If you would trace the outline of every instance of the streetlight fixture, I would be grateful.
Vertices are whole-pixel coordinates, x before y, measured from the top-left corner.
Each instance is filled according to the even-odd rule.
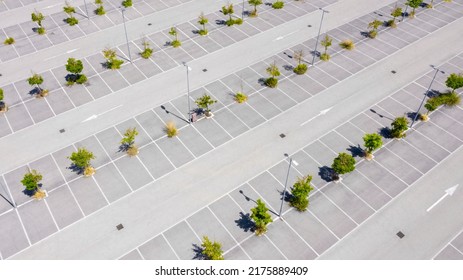
[[[324,18],[324,14],[327,13],[329,13],[330,12],[321,8],[318,9],[322,11],[322,15],[319,28],[317,37],[314,51],[313,56],[312,62],[311,64],[313,67],[315,59],[315,58],[317,54],[317,48],[320,34]]]
[[[191,124],[192,122],[191,114],[190,97],[190,93],[189,76],[189,71],[193,70],[188,66],[186,62],[183,62],[183,66],[184,65],[186,69],[187,84],[187,88],[188,106],[188,123]]]
[[[419,111],[423,105],[424,102],[427,96],[428,92],[429,92],[436,77],[438,73],[439,72],[443,74],[445,74],[445,72],[436,67],[432,66],[435,70],[435,72],[432,80],[426,92],[424,93],[423,98],[421,102],[417,111],[416,112],[412,122],[410,126],[410,128],[412,128],[418,116],[419,112]]]
[[[285,154],[289,159],[289,164],[286,178],[284,188],[284,190],[282,194],[281,204],[280,206],[279,215],[277,216],[281,217],[282,209],[284,200],[286,195],[287,185],[288,180],[290,171],[292,164],[295,164],[293,165],[298,166],[298,163],[286,154]]]
[[[128,38],[126,25],[125,20],[125,16],[124,11],[125,13],[125,8],[123,7],[121,7],[123,22],[125,33],[127,48],[128,49],[129,61],[132,63],[130,48]]]

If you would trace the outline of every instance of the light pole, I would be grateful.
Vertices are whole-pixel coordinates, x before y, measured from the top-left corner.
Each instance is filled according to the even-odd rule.
[[[241,18],[243,22],[244,20],[244,0],[242,2],[242,13]]]
[[[187,84],[187,88],[188,106],[188,122],[190,125],[192,121],[191,114],[190,97],[190,93],[189,76],[189,71],[193,70],[188,66],[186,62],[183,62],[183,66],[184,65],[186,69]]]
[[[86,12],[87,18],[88,19],[89,19],[89,15],[87,5],[86,0],[84,0],[84,4]]]
[[[291,167],[294,162],[295,167],[296,166],[298,166],[298,163],[292,159],[292,158],[287,155],[286,155],[289,159],[289,164],[286,179],[285,181],[284,190],[282,194],[282,199],[280,207],[279,214],[278,216],[281,217],[281,214],[284,200],[286,195],[287,185],[288,180]]]
[[[315,59],[315,58],[317,54],[317,48],[320,34],[323,22],[324,16],[325,13],[329,13],[330,12],[321,8],[318,9],[322,11],[322,15],[319,28],[317,37],[314,51],[313,55],[313,59],[311,64],[313,67]]]
[[[125,8],[121,7],[123,22],[125,33],[127,48],[128,49],[129,61],[132,63],[130,48],[128,38],[126,25],[125,21],[125,17],[124,12],[125,12]]]
[[[418,116],[419,112],[425,100],[428,93],[431,88],[434,81],[439,71],[440,72],[443,74],[445,74],[445,72],[440,70],[440,69],[436,67],[432,67],[436,70],[435,72],[432,80],[426,92],[425,92],[422,100],[417,111],[416,112],[412,122],[410,126],[410,128],[412,128]]]
[[[14,208],[16,208],[15,204],[12,203],[14,202],[12,202],[2,194],[0,192],[0,197],[1,197],[9,204]],[[9,196],[10,196],[8,192],[4,187],[4,185],[0,183],[0,184],[5,192],[6,195]]]

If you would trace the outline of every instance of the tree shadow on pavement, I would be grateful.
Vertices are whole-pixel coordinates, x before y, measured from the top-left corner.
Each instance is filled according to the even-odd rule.
[[[236,219],[235,222],[238,226],[240,228],[244,230],[244,232],[248,232],[249,231],[253,232],[254,230],[255,225],[251,218],[249,213],[245,214],[242,212],[240,212],[240,217],[237,221]]]
[[[364,155],[364,151],[360,146],[360,145],[355,146],[351,145],[350,145],[348,149],[347,147],[347,151],[349,151],[353,157],[363,157]]]
[[[321,167],[319,167],[319,172],[318,174],[324,181],[329,182],[333,181],[334,171],[331,167],[325,166]]]
[[[196,244],[191,244],[193,245],[193,249],[192,249],[195,254],[193,258],[193,260],[205,260],[206,258],[206,256],[202,253],[203,249],[202,247]]]

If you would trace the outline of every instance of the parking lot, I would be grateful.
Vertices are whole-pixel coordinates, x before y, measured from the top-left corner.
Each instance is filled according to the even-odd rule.
[[[41,0],[3,0],[1,1],[0,2],[0,13],[3,12],[10,10],[16,9],[17,8],[24,7],[31,4],[39,2]]]
[[[385,146],[376,153],[373,161],[368,162],[359,157],[355,147],[362,147],[362,138],[365,133],[380,132],[381,128],[389,126],[392,118],[415,111],[432,78],[432,71],[415,82],[408,85],[310,144],[291,156],[299,165],[292,165],[288,181],[291,186],[299,176],[312,175],[314,190],[310,196],[309,210],[300,214],[285,203],[283,207],[283,220],[277,217],[289,163],[286,159],[278,163],[197,212],[121,257],[121,259],[193,259],[196,255],[195,246],[200,246],[202,236],[206,236],[221,243],[225,259],[315,259],[380,209],[463,144],[463,124],[459,121],[463,115],[463,108],[448,109],[442,108],[430,115],[430,122],[419,123],[407,132],[407,137],[401,141],[384,139]],[[358,161],[355,171],[343,177],[341,183],[327,182],[319,172],[325,167],[331,165],[333,158],[340,152],[352,153]],[[252,222],[249,217],[251,208],[255,207],[255,201],[260,198],[264,200],[269,208],[274,220],[264,237],[256,237],[252,232]],[[462,258],[457,248],[461,249],[461,233],[437,258]],[[450,72],[456,68],[463,66],[463,55],[440,67]],[[446,90],[439,82],[433,85],[433,90]]]
[[[8,226],[0,228],[0,237],[6,241],[0,249],[2,259],[6,258],[139,189],[240,135],[277,116],[284,111],[387,56],[387,54],[372,46],[361,52],[338,52],[329,63],[320,63],[305,75],[295,77],[290,70],[282,70],[283,76],[277,89],[264,88],[257,80],[265,76],[265,68],[275,60],[281,69],[289,63],[294,64],[288,56],[289,50],[193,91],[191,95],[192,101],[206,92],[219,101],[213,108],[213,119],[202,120],[190,126],[184,121],[187,105],[186,95],[171,101],[42,158],[2,175],[0,179],[0,192],[6,199],[0,200],[0,222]],[[279,208],[278,190],[282,191],[282,185],[288,162],[280,162],[273,168],[261,174],[200,212],[202,216],[181,222],[178,226],[195,228],[189,236],[196,237],[206,234],[212,237],[213,229],[202,234],[203,227],[197,226],[204,217],[215,217],[225,226],[217,232],[227,240],[227,259],[246,255],[257,259],[269,253],[288,258],[314,258],[350,231],[462,144],[463,135],[460,122],[461,110],[442,110],[432,114],[430,123],[416,125],[419,130],[411,132],[404,141],[390,143],[377,154],[374,162],[359,163],[357,170],[342,181],[344,188],[325,182],[318,176],[319,168],[330,164],[336,153],[358,145],[363,134],[377,131],[380,127],[389,125],[393,117],[415,111],[432,77],[431,73],[423,77],[308,146],[293,156],[300,164],[291,175],[291,183],[299,175],[313,174],[316,190],[311,199],[311,211],[300,215],[286,208],[284,223],[273,223],[266,238],[255,239],[251,233],[236,226],[235,220],[240,220],[239,212],[247,213],[252,205],[252,200],[262,196],[274,210]],[[93,178],[84,178],[68,170],[70,163],[67,157],[78,147],[86,147],[96,155],[93,164],[98,171]],[[43,188],[49,192],[49,197],[39,202],[33,201],[22,193],[21,179],[28,168],[39,170],[44,175]],[[290,251],[286,248],[252,246],[255,243],[277,243],[278,235],[272,241],[272,227],[280,227],[299,237],[305,246],[297,246],[301,251]],[[191,246],[200,242],[185,236],[177,236],[177,231],[166,231],[161,238],[157,236],[156,241],[172,238],[168,243],[177,246],[170,255],[191,259]],[[137,127],[140,133],[136,141],[140,149],[140,155],[132,159],[119,151],[119,142],[126,128]],[[180,130],[178,138],[168,139],[163,131],[164,123],[174,120]],[[448,74],[463,66],[463,61],[461,55],[442,67]],[[246,104],[237,104],[231,96],[242,88],[250,96]],[[444,76],[437,76],[434,89],[443,89]],[[403,44],[400,38],[390,35],[388,41],[392,44]],[[312,238],[314,232],[326,232],[319,241]],[[378,41],[394,30],[387,29],[379,34]],[[293,49],[313,46],[312,39]],[[291,219],[302,218],[308,222],[290,223]],[[363,39],[356,47],[373,41]],[[13,210],[7,200],[19,206]],[[356,28],[348,24],[339,28]],[[373,55],[380,52],[382,57]]]
[[[433,259],[436,260],[463,260],[463,231],[461,231],[458,235],[445,246]]]

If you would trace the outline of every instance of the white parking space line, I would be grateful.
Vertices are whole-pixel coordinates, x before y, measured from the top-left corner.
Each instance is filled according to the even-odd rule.
[[[180,258],[170,243],[163,233],[161,233],[161,235],[167,243],[170,248],[174,254],[177,258],[179,261],[180,259]],[[147,241],[153,240],[151,239]]]
[[[60,229],[55,219],[47,202],[46,198],[43,200],[46,207],[48,211],[49,212],[55,226],[57,231],[58,231],[59,233]]]

